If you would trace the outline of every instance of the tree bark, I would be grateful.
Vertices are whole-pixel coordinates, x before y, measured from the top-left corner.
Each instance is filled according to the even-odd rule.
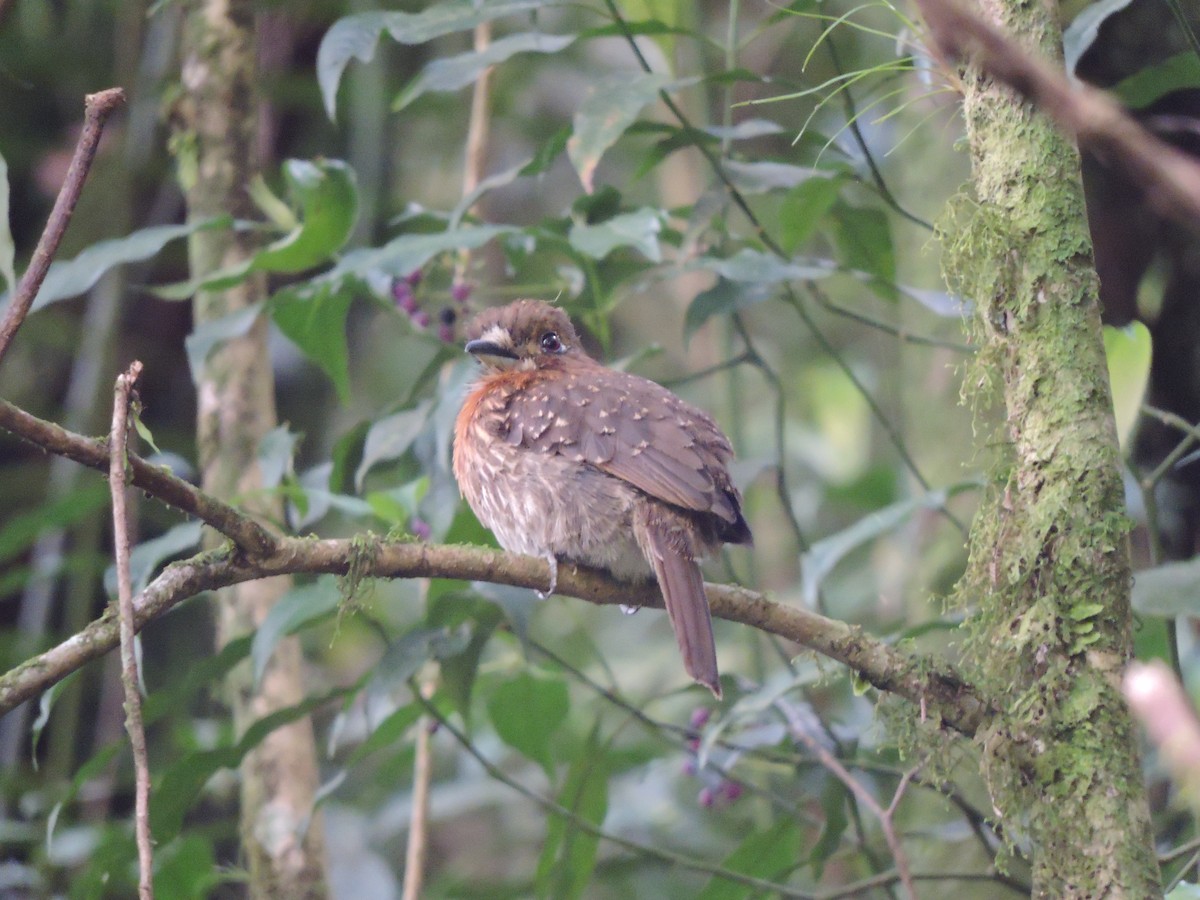
[[[1119,692],[1120,674],[1131,656],[1130,568],[1118,447],[1102,341],[1097,280],[1093,266],[1075,147],[1027,103],[972,69],[963,75],[964,109],[973,167],[974,198],[958,204],[947,224],[947,272],[954,288],[978,304],[974,325],[982,352],[965,391],[978,403],[998,383],[1005,408],[1001,456],[991,489],[971,530],[969,567],[959,590],[962,599],[978,608],[968,650],[980,671],[979,686],[1003,713],[979,731],[984,773],[996,809],[1010,829],[1027,828],[1033,855],[1034,897],[1161,897],[1161,888],[1134,728]],[[991,20],[1049,58],[1061,58],[1061,37],[1051,9],[1042,4],[984,0],[982,7]]]
[[[245,219],[253,216],[247,188],[256,170],[258,127],[253,4],[247,0],[191,0],[184,36],[182,81],[184,89],[173,144],[191,218],[226,214]],[[326,896],[321,822],[311,818],[318,777],[312,724],[306,719],[276,730],[245,758],[241,768],[241,835],[252,897],[316,898]],[[198,453],[204,491],[219,498],[238,501],[241,507],[268,522],[282,518],[280,501],[264,496],[256,455],[261,438],[276,425],[273,373],[267,347],[267,322],[260,316],[246,335],[223,343],[207,360],[198,382]],[[247,663],[231,675],[230,700],[238,733],[265,714],[297,704],[303,697],[301,648],[294,638],[279,644],[259,686],[255,686]],[[217,597],[217,633],[221,645],[256,628],[291,584],[288,578],[270,578],[226,588]],[[241,262],[254,252],[253,236],[221,229],[200,232],[191,239],[190,258],[193,277]],[[193,308],[196,327],[252,306],[267,297],[264,279],[253,277],[233,289],[197,293]]]

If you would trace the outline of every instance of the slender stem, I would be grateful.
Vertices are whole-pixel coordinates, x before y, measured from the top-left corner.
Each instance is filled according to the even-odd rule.
[[[105,122],[111,113],[124,102],[125,96],[121,88],[112,88],[86,96],[84,124],[65,178],[48,220],[26,270],[12,296],[11,301],[0,325],[0,359],[2,359],[29,311],[43,282],[71,219],[91,167]]]
[[[422,894],[428,850],[429,811],[433,769],[432,738],[434,719],[427,715],[420,720],[416,734],[412,797],[412,808],[406,852],[405,874],[402,900],[419,900]],[[415,690],[427,701],[435,693],[438,681],[436,673],[431,673]]]
[[[135,830],[139,864],[139,900],[153,900],[153,861],[148,809],[150,782],[135,646],[135,627],[132,582],[130,570],[130,541],[125,500],[126,482],[128,415],[133,387],[142,370],[142,362],[134,361],[125,373],[117,378],[110,441],[110,462],[109,477],[113,511],[115,558],[118,588],[119,636],[126,718],[125,722],[132,750],[135,773]]]

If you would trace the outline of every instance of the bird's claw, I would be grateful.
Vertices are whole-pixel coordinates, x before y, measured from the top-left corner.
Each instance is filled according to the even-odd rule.
[[[537,591],[537,594],[540,599],[546,599],[554,594],[557,586],[558,560],[553,554],[547,554],[544,558],[548,564],[550,572],[549,579],[549,584],[546,591]]]

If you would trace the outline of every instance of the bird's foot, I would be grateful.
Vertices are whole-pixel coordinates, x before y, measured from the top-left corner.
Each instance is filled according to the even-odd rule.
[[[557,586],[558,560],[552,553],[547,553],[544,557],[548,564],[550,571],[549,584],[546,591],[537,591],[538,597],[545,600],[554,594]]]
[[[641,608],[640,606],[632,605],[620,604],[619,608],[623,614],[632,616],[637,613]]]

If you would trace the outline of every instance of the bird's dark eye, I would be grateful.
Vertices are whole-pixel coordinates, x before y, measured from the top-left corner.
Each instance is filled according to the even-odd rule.
[[[563,350],[563,346],[558,335],[554,332],[547,332],[541,337],[540,342],[541,349],[547,353],[558,353]]]

